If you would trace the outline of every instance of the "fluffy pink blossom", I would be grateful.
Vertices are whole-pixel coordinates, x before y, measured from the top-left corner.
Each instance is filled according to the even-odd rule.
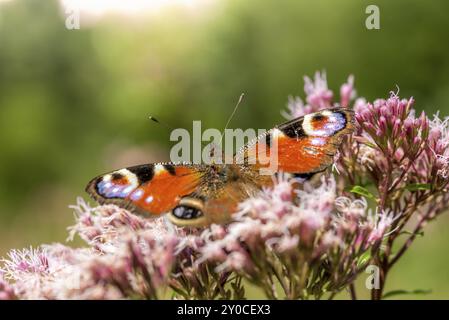
[[[340,105],[343,107],[349,107],[351,100],[355,98],[356,94],[356,93],[354,89],[354,76],[350,75],[348,78],[347,82],[342,85],[340,89]]]
[[[306,94],[306,100],[308,104],[312,107],[317,108],[321,108],[319,109],[330,107],[333,97],[333,92],[328,89],[327,81],[325,72],[319,73],[321,72],[316,72],[313,80],[306,76],[304,78],[304,90]]]
[[[15,295],[13,287],[7,282],[3,280],[3,279],[0,275],[0,301],[3,300],[13,300],[17,299],[17,296]]]
[[[305,75],[304,80],[304,89],[306,96],[306,103],[299,97],[295,97],[289,96],[287,106],[287,111],[283,111],[282,115],[288,119],[291,119],[303,116],[310,113],[318,111],[322,109],[338,105],[333,100],[334,94],[328,87],[326,77],[326,72],[316,72],[313,80]],[[340,93],[340,105],[344,107],[348,107],[351,100],[355,98],[356,94],[354,87],[354,78],[351,74],[348,78],[347,82],[341,86]]]

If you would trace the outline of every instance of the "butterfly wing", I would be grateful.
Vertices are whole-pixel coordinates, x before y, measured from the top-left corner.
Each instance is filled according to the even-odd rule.
[[[225,223],[231,219],[231,214],[237,210],[237,204],[246,198],[255,191],[254,185],[249,184],[240,179],[231,182],[223,178],[223,175],[236,175],[239,168],[235,166],[223,165],[204,166],[200,165],[146,164],[122,169],[101,175],[91,180],[86,187],[87,193],[101,204],[114,204],[138,214],[148,217],[157,217],[167,213],[170,221],[179,226],[185,226],[196,227],[208,225],[212,223]]]
[[[334,156],[344,136],[354,131],[354,119],[352,110],[341,108],[327,109],[285,122],[269,131],[248,144],[241,152],[236,155],[235,159],[236,163],[253,164],[255,169],[268,168],[275,163],[274,173],[279,171],[303,175],[308,175],[325,170],[328,166],[332,164]]]
[[[151,217],[158,216],[174,208],[179,202],[183,196],[190,194],[196,190],[203,180],[204,173],[199,166],[187,165],[159,164],[145,164],[122,169],[99,176],[90,181],[86,188],[88,194],[101,204],[111,203],[140,214]]]

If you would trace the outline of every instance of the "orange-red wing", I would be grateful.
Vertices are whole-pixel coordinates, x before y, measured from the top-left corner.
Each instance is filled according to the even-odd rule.
[[[353,119],[353,114],[351,110],[340,108],[333,108],[310,114],[303,117],[292,120],[276,127],[246,146],[243,152],[236,156],[236,162],[242,161],[242,155],[245,163],[254,164],[256,168],[268,168],[272,169],[276,172],[280,171],[292,173],[307,174],[321,171],[333,163],[333,158],[341,142],[344,135],[350,133],[354,130]]]
[[[148,164],[118,170],[95,178],[88,184],[86,191],[95,199],[100,203],[112,203],[125,208],[137,211],[139,213],[151,216],[163,214],[176,206],[181,198],[195,191],[200,183],[203,173],[200,168],[192,165]]]

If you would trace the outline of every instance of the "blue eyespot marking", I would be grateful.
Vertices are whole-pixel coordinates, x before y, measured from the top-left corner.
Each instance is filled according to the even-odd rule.
[[[135,188],[131,185],[117,185],[110,181],[100,181],[97,185],[97,189],[99,194],[104,197],[109,198],[124,198],[128,196],[134,189]]]

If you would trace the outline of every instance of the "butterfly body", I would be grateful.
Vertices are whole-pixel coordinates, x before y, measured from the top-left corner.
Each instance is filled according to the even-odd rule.
[[[353,132],[353,113],[347,109],[335,108],[325,110],[289,121],[274,128],[251,142],[238,153],[231,164],[216,164],[206,165],[162,163],[140,165],[117,170],[97,177],[90,181],[86,190],[99,203],[111,203],[148,217],[157,217],[167,213],[173,223],[180,226],[202,226],[214,223],[225,223],[232,219],[232,213],[236,212],[238,204],[249,197],[254,196],[264,187],[269,186],[273,183],[272,174],[261,174],[261,170],[269,168],[269,164],[262,162],[261,153],[269,157],[276,154],[276,170],[271,173],[285,172],[307,177],[324,170],[333,162],[333,157],[344,135]]]

